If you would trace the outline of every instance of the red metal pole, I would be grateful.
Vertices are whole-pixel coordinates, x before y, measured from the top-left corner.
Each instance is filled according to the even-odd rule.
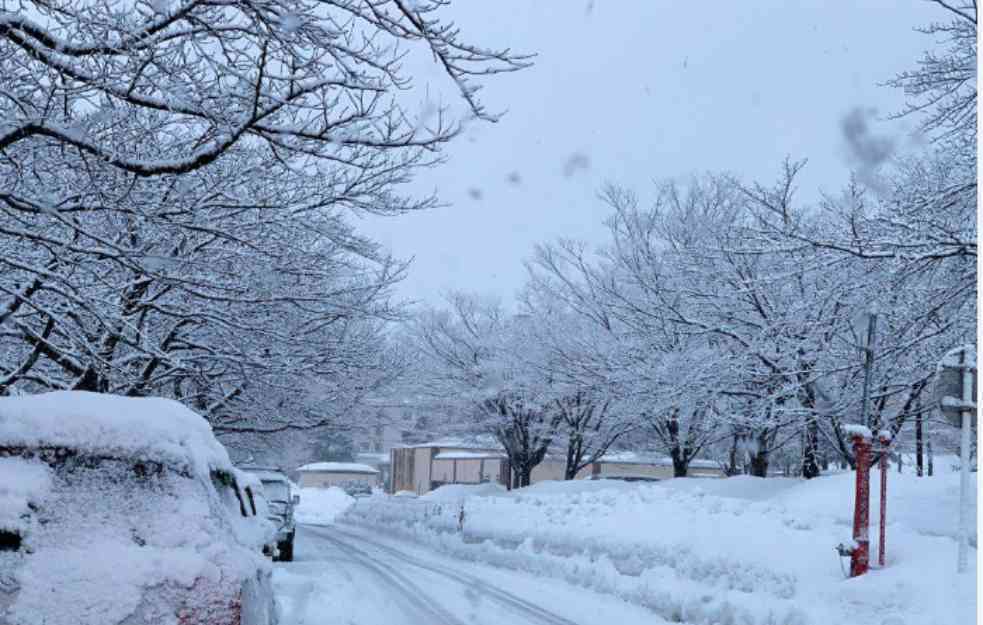
[[[878,563],[880,567],[885,567],[886,535],[886,498],[887,494],[886,485],[888,473],[888,457],[889,439],[885,438],[880,438],[881,448],[880,467],[881,471],[880,490],[880,514]]]
[[[871,444],[867,438],[861,435],[856,434],[852,436],[856,463],[856,477],[855,508],[853,528],[853,539],[856,545],[851,556],[850,576],[854,577],[865,574],[868,570],[869,564],[869,468]]]

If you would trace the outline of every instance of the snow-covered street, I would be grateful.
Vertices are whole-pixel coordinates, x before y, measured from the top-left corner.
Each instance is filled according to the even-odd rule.
[[[403,542],[393,541],[350,525],[298,526],[296,562],[279,564],[273,577],[281,612],[281,625],[314,625],[328,622],[358,625],[455,625],[468,624],[563,625],[605,623],[632,625],[636,623],[656,624],[665,622],[653,613],[610,596],[590,592],[558,581],[454,559]]]

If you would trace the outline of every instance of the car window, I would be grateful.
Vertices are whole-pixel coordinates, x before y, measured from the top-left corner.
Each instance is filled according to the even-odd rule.
[[[263,484],[264,491],[268,500],[272,502],[281,501],[286,502],[290,500],[289,486],[285,482],[279,481],[264,481]]]
[[[211,472],[211,479],[214,487],[223,503],[232,514],[238,513],[242,517],[248,517],[247,508],[234,477],[231,473],[224,471],[216,470]]]

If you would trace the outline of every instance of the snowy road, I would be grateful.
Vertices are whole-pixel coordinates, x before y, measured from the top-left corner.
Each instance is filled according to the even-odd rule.
[[[650,612],[612,597],[601,595],[557,581],[453,559],[407,543],[389,540],[350,526],[302,526],[298,529],[295,562],[277,565],[275,580],[283,625],[316,625],[324,623],[342,623],[346,625],[547,625],[656,624],[665,622]]]

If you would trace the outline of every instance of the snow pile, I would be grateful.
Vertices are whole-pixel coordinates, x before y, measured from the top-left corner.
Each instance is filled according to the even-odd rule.
[[[556,577],[648,607],[669,621],[705,624],[820,625],[831,623],[866,625],[961,625],[972,622],[976,611],[976,570],[962,576],[955,575],[958,475],[942,475],[926,478],[894,474],[889,475],[888,566],[857,579],[847,579],[834,546],[851,538],[854,475],[841,474],[808,481],[741,477],[717,480],[669,480],[657,484],[635,485],[603,481],[540,485],[498,496],[469,497],[455,503],[376,499],[349,509],[341,519],[416,540],[460,557]],[[878,521],[876,499],[872,499],[871,530],[875,536]],[[880,486],[875,472],[870,489],[876,494]],[[876,541],[872,542],[872,560],[876,561]]]
[[[310,524],[326,524],[333,523],[338,515],[342,513],[354,503],[355,499],[336,486],[328,488],[303,488],[299,490],[300,502],[295,512],[296,522]]]
[[[506,489],[501,484],[488,482],[480,484],[450,484],[442,486],[420,497],[423,500],[438,502],[439,501],[455,501],[471,497],[501,495],[506,494]]]
[[[10,447],[63,447],[93,455],[103,455],[165,462],[176,468],[207,476],[210,468],[232,468],[225,449],[215,438],[207,421],[178,402],[160,398],[135,398],[76,391],[59,391],[34,395],[0,398],[0,444]]]

